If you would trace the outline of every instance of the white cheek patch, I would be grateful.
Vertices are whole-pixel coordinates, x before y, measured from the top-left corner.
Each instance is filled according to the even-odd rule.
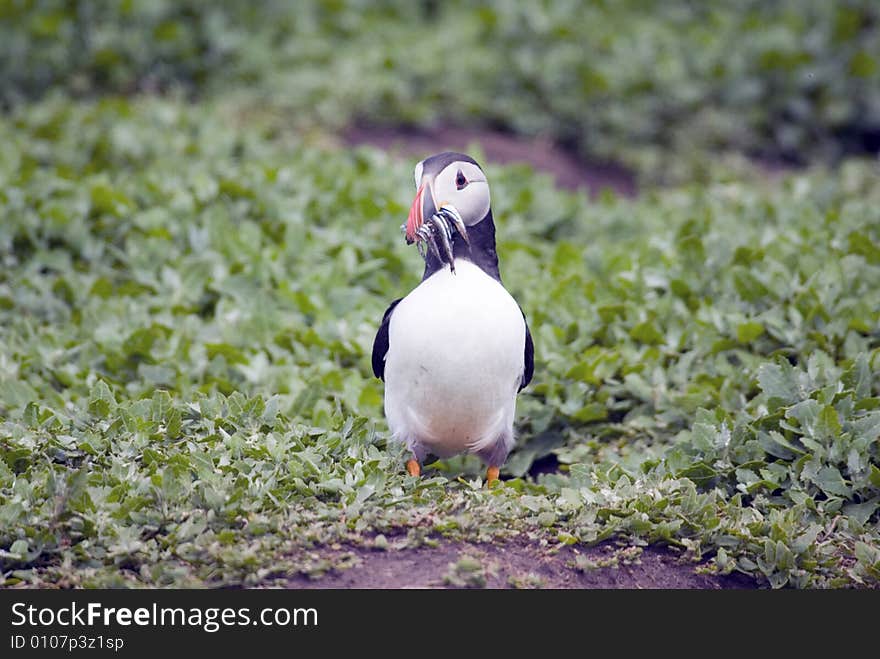
[[[480,169],[471,163],[463,162],[455,162],[448,166],[438,175],[433,184],[434,189],[435,203],[439,206],[445,203],[453,204],[460,214],[465,225],[472,226],[481,221],[486,215],[490,208],[489,188],[484,175]],[[460,170],[469,183],[459,190],[456,181],[457,175]]]
[[[485,182],[475,181],[459,192],[455,201],[466,225],[471,226],[482,220],[486,215],[490,208],[490,199],[488,186]]]
[[[414,174],[415,187],[418,188],[420,184],[422,176],[423,170],[423,162],[419,162],[415,167]]]

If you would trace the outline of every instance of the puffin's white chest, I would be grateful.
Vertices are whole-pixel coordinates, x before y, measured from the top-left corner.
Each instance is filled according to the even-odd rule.
[[[439,455],[448,455],[468,450],[481,450],[504,434],[511,434],[516,396],[524,367],[525,323],[519,307],[503,286],[467,260],[456,260],[456,273],[446,269],[431,276],[399,303],[392,315],[389,328],[389,346],[385,366],[385,407],[392,433],[401,441],[418,441]]]

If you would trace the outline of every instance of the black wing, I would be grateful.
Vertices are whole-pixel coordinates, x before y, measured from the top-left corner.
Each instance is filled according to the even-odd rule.
[[[384,314],[380,327],[374,340],[372,351],[372,367],[375,377],[384,380],[384,376],[385,358],[389,348],[389,329],[391,313],[403,297],[392,302]]]
[[[524,370],[520,386],[518,391],[520,391],[529,384],[532,379],[534,371],[534,347],[532,337],[523,311],[523,316],[526,327],[526,331],[524,355]]]

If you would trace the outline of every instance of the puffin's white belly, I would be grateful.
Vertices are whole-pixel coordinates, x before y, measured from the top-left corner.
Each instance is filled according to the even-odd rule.
[[[394,439],[411,444],[416,443],[442,457],[466,451],[481,451],[500,439],[511,443],[516,397],[524,368],[525,322],[519,307],[503,286],[469,261],[456,259],[454,274],[447,268],[428,278],[398,304],[390,318],[389,345],[385,365],[385,411]]]

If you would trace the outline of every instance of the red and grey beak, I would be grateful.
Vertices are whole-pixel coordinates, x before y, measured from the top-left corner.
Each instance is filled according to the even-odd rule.
[[[430,218],[437,212],[434,203],[432,190],[429,182],[425,181],[420,186],[410,209],[406,225],[406,241],[408,245],[416,241],[416,233],[425,221],[425,218]]]
[[[417,240],[419,228],[427,221],[431,221],[438,212],[434,199],[432,180],[423,181],[419,188],[410,209],[405,229],[406,240],[407,244],[411,244]],[[451,206],[441,205],[440,210],[446,222],[450,222],[466,242],[469,242],[466,226],[458,212]],[[453,235],[449,233],[450,241]]]

